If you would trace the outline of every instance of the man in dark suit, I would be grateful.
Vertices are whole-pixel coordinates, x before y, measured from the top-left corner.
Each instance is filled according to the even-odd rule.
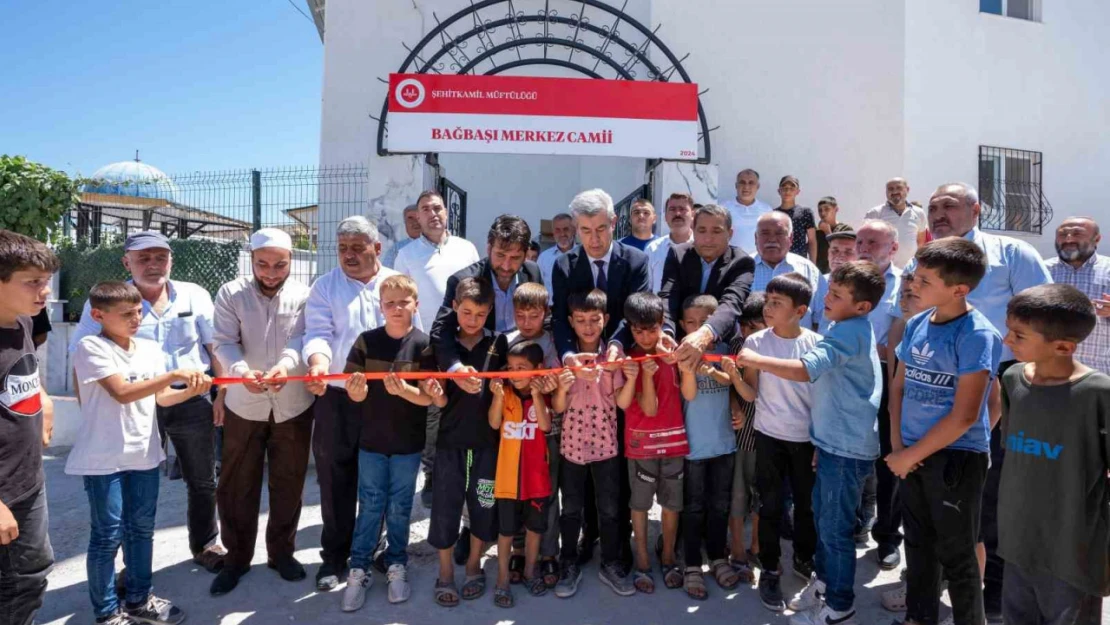
[[[452,306],[457,285],[463,279],[471,277],[482,277],[494,286],[495,302],[486,321],[486,328],[493,332],[506,332],[515,328],[512,301],[513,293],[517,285],[528,282],[543,283],[541,273],[537,263],[525,260],[531,238],[530,228],[524,219],[511,215],[501,215],[493,222],[487,237],[487,257],[458,271],[448,279],[443,302],[432,326],[430,336],[435,347],[437,363],[441,370],[453,371],[462,367],[456,354],[454,332],[458,324],[456,314]],[[477,392],[477,388],[471,391],[465,380],[460,380],[460,386],[470,392]]]
[[[552,282],[553,297],[552,324],[556,348],[567,366],[579,364],[574,333],[569,323],[568,299],[571,293],[586,292],[596,288],[606,291],[608,298],[608,320],[605,330],[606,338],[616,336],[623,326],[625,299],[633,293],[651,290],[648,257],[641,251],[612,239],[616,218],[611,197],[600,188],[579,193],[570,204],[580,245],[557,260],[553,271]]]
[[[668,304],[663,331],[683,340],[676,351],[676,358],[693,364],[719,340],[731,341],[744,303],[750,291],[754,276],[754,260],[739,248],[728,244],[732,235],[731,213],[726,209],[713,203],[697,208],[694,218],[694,241],[671,247],[665,262],[660,295]],[[682,318],[682,304],[689,296],[702,294],[712,295],[719,301],[718,308],[700,329],[683,337],[676,322]]]

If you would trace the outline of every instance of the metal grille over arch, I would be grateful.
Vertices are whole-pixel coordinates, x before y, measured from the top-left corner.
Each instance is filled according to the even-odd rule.
[[[589,78],[693,83],[681,62],[689,55],[678,58],[656,35],[660,25],[651,30],[626,13],[627,0],[619,9],[599,0],[469,0],[469,5],[442,21],[435,14],[436,26],[413,47],[404,46],[410,52],[396,73],[420,73],[494,75],[524,66],[549,66],[566,68]],[[711,158],[710,131],[699,97],[698,114],[700,130],[697,163],[709,163]],[[386,146],[388,123],[388,93],[378,118],[377,153],[381,156],[393,154]]]

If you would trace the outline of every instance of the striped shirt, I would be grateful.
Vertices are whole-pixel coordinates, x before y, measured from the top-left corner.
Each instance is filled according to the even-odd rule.
[[[795,272],[804,276],[809,284],[812,291],[816,292],[821,275],[817,266],[805,258],[793,253],[787,253],[784,259],[773,267],[764,262],[759,254],[754,257],[755,267],[754,280],[752,285],[751,292],[765,291],[767,285],[773,277]],[[811,328],[813,319],[812,310],[808,310],[801,320],[801,326],[807,329]]]
[[[1072,285],[1081,291],[1091,299],[1102,299],[1104,294],[1110,293],[1110,257],[1097,254],[1093,254],[1086,262],[1077,269],[1056,257],[1045,262],[1055,283]],[[1110,374],[1110,318],[1098,317],[1093,331],[1077,348],[1076,357],[1079,361],[1101,372]]]
[[[736,432],[736,439],[738,451],[755,451],[755,430],[754,426],[755,412],[755,403],[746,401],[736,393],[740,408],[744,411],[745,417],[745,422],[743,427]],[[743,347],[745,338],[738,332],[730,344],[728,354],[737,354]],[[735,394],[735,390],[731,391]]]

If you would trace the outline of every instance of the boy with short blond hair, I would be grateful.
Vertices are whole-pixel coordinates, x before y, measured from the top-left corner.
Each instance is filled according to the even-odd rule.
[[[446,403],[441,413],[433,480],[433,503],[428,543],[439,551],[439,573],[434,592],[436,602],[443,607],[458,606],[460,595],[455,583],[452,549],[459,536],[459,527],[464,503],[470,518],[470,548],[461,595],[466,600],[477,599],[485,593],[486,580],[480,564],[485,545],[497,540],[497,518],[495,509],[494,486],[499,438],[497,432],[489,427],[488,412],[492,397],[484,380],[473,377],[453,381],[445,386]],[[458,282],[453,303],[459,325],[453,329],[460,362],[478,372],[493,371],[503,368],[507,345],[505,335],[495,335],[484,326],[494,303],[493,287],[482,278],[466,278]]]
[[[656,499],[662,507],[662,546],[661,563],[667,585],[671,588],[677,569],[675,547],[679,517],[683,507],[683,484],[685,457],[690,451],[683,416],[677,366],[655,358],[649,358],[640,362],[627,361],[621,366],[626,381],[617,397],[617,405],[625,411],[624,453],[628,459],[628,476],[631,492],[630,505],[634,539],[635,568],[633,578],[634,589],[644,593],[655,592],[647,546],[647,514]],[[626,301],[624,313],[635,343],[629,353],[630,359],[655,355],[661,334],[665,307],[663,300],[655,293],[641,292],[632,294]]]
[[[78,343],[74,363],[81,399],[82,425],[75,444],[67,459],[65,473],[82,476],[89,502],[91,529],[87,554],[88,590],[97,622],[124,625],[141,622],[175,624],[186,618],[182,609],[152,594],[153,536],[160,478],[158,466],[165,459],[155,414],[156,406],[172,406],[208,392],[212,380],[201,371],[177,370],[166,373],[164,353],[156,342],[135,338],[142,316],[142,297],[134,285],[121,282],[102,282],[90,289],[89,302],[92,317],[101,325],[101,334],[85,336]],[[125,565],[123,606],[115,588],[115,556],[122,545]]]
[[[43,242],[6,230],[0,230],[0,612],[16,624],[31,623],[42,604],[54,557],[48,534],[48,517],[42,451],[51,438],[53,406],[41,384],[33,337],[33,318],[45,309],[52,275],[60,268],[58,259]]]
[[[682,534],[685,556],[684,587],[692,599],[703,600],[708,596],[701,571],[703,536],[711,574],[722,589],[733,589],[740,581],[740,575],[729,563],[727,538],[736,448],[729,403],[731,379],[718,365],[703,362],[693,371],[680,366],[681,388],[685,421],[690,450],[685,459],[683,493]],[[700,328],[717,309],[718,301],[711,295],[695,295],[687,298],[683,305],[682,327],[689,334]],[[727,354],[727,344],[719,341],[711,353],[721,355]]]
[[[410,516],[425,438],[428,405],[442,406],[447,403],[441,386],[434,378],[415,384],[400,379],[395,373],[435,369],[429,350],[430,338],[412,325],[419,303],[416,283],[409,276],[398,274],[385,279],[379,288],[384,325],[360,334],[348,354],[344,372],[352,374],[345,385],[351,401],[361,406],[362,424],[359,440],[359,509],[353,536],[349,575],[341,607],[346,613],[361,608],[373,580],[370,565],[383,520],[386,526],[387,548],[384,554],[388,584],[389,603],[405,602],[410,595],[407,573]],[[383,380],[367,381],[365,373],[394,372]]]

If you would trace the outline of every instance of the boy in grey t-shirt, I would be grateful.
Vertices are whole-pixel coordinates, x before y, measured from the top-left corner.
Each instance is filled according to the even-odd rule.
[[[1007,561],[1001,602],[1006,625],[1073,623],[1100,623],[1103,596],[1110,595],[1110,506],[1107,420],[1110,412],[1110,378],[1074,360],[1076,345],[1088,336],[1097,321],[1090,299],[1071,285],[1050,284],[1029,288],[1008,302],[1006,342],[1022,365],[1010,368],[1003,376],[1003,434],[1007,453],[1000,485],[999,522],[999,555]]]

